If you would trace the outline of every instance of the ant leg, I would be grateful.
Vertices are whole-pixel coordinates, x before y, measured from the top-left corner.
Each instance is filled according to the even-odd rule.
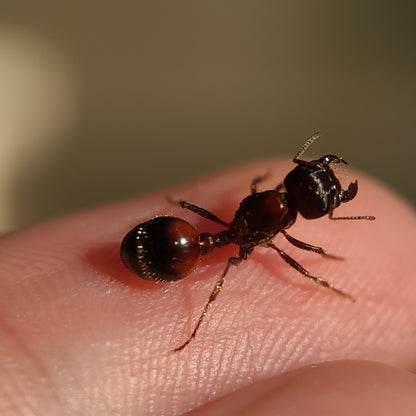
[[[329,214],[329,219],[334,220],[375,220],[375,216],[368,215],[364,216],[344,216],[334,217],[333,215],[333,211],[330,211]]]
[[[217,281],[217,282],[202,313],[192,333],[189,337],[181,346],[174,349],[175,352],[179,351],[185,348],[192,340],[195,336],[211,305],[214,301],[221,290],[225,280],[226,275],[231,266],[234,265],[236,266],[240,264],[244,257],[240,256],[241,257],[233,257],[229,258],[226,266],[223,272]]]
[[[177,200],[179,201],[174,200],[168,196],[167,198],[169,202],[174,203],[172,204],[178,205],[185,209],[189,210],[201,216],[202,217],[227,227],[229,226],[229,224],[203,208],[189,202],[182,200]]]
[[[252,195],[256,193],[257,193],[257,184],[258,184],[269,177],[270,176],[270,172],[268,172],[264,175],[256,177],[252,180],[250,188],[251,192]]]
[[[326,257],[341,260],[344,258],[342,257],[330,254],[321,247],[315,246],[301,241],[296,239],[288,234],[284,229],[282,233],[291,244],[301,249],[314,252],[322,255]]]
[[[309,162],[299,159],[299,157],[303,155],[309,146],[315,142],[319,137],[320,136],[320,132],[316,132],[318,133],[313,134],[304,144],[294,157],[293,160],[294,163],[302,164],[309,163]]]
[[[275,189],[275,191],[279,192],[280,191],[284,188],[284,184],[283,182],[279,184],[278,184]]]
[[[320,285],[330,289],[338,294],[347,298],[354,302],[357,300],[354,297],[338,289],[328,282],[322,278],[311,275],[309,271],[304,268],[292,258],[273,244],[272,243],[267,246],[273,248],[286,262],[288,264],[306,277],[312,280],[316,283]]]

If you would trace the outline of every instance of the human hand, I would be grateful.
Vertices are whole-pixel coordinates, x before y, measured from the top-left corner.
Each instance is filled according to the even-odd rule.
[[[271,170],[274,174],[258,187],[273,188],[293,166],[290,162],[272,161],[233,169],[182,187],[60,218],[3,237],[0,241],[0,413],[6,415],[36,414],[47,415],[178,415],[205,405],[194,414],[259,414],[390,414],[416,414],[415,376],[406,371],[414,368],[416,345],[415,281],[411,254],[415,250],[415,212],[392,192],[362,175],[358,176],[360,190],[355,200],[339,209],[341,214],[373,214],[378,219],[373,222],[330,221],[326,218],[310,221],[299,219],[290,231],[297,239],[324,247],[331,253],[345,257],[344,261],[331,260],[295,248],[279,235],[274,240],[301,264],[357,298],[356,304],[311,282],[285,264],[272,250],[257,247],[248,260],[230,271],[225,284],[194,340],[181,352],[173,352],[189,335],[228,257],[236,253],[235,247],[229,246],[204,257],[196,272],[179,282],[158,284],[141,279],[125,269],[119,258],[119,246],[124,234],[137,224],[156,215],[172,214],[187,220],[201,232],[217,230],[217,226],[191,213],[169,205],[164,196],[168,193],[174,198],[183,198],[203,206],[225,220],[230,220],[241,199],[246,196],[253,177]]]

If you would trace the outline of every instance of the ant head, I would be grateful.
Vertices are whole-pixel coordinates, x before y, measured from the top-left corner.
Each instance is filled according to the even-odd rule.
[[[317,161],[323,164],[329,165],[331,163],[342,163],[347,164],[347,162],[341,157],[334,155],[327,155],[323,156]],[[313,162],[315,162],[314,160]],[[312,163],[311,161],[310,163]]]
[[[312,219],[321,217],[331,212],[344,201],[342,188],[338,180],[330,166],[331,163],[347,163],[341,158],[334,155],[326,155],[317,160],[308,161],[299,161],[297,166],[286,176],[284,183],[287,193],[302,216],[307,219]]]

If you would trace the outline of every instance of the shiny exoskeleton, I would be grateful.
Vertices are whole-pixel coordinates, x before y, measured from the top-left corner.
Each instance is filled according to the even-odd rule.
[[[288,234],[286,230],[295,223],[298,211],[305,219],[319,218],[327,214],[331,220],[374,220],[374,216],[352,216],[334,217],[333,212],[341,203],[348,202],[356,196],[358,187],[356,180],[344,191],[331,168],[331,164],[346,163],[342,158],[334,155],[326,155],[317,160],[307,161],[298,159],[314,141],[319,137],[318,133],[309,138],[292,160],[297,165],[275,189],[262,192],[257,192],[257,185],[265,177],[257,177],[252,182],[250,195],[244,198],[230,223],[225,222],[207,210],[183,200],[177,201],[180,206],[216,223],[223,225],[226,229],[216,234],[198,233],[194,227],[184,220],[169,216],[156,217],[133,228],[124,238],[121,245],[121,259],[128,269],[142,278],[157,281],[175,281],[183,278],[193,272],[198,265],[201,256],[209,253],[213,250],[233,243],[240,248],[237,256],[229,258],[225,269],[219,277],[206,305],[191,335],[176,351],[182,350],[196,334],[210,306],[220,292],[229,268],[238,265],[250,255],[256,246],[271,248],[277,252],[288,264],[306,277],[354,301],[352,296],[338,289],[320,277],[313,276],[290,256],[276,246],[273,242],[275,235],[281,232],[290,243],[299,248],[315,252],[327,257],[340,258],[329,254],[322,248],[298,240]]]

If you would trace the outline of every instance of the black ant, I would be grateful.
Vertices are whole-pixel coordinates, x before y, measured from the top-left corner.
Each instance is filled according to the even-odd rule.
[[[334,210],[342,203],[348,202],[356,196],[358,188],[357,180],[343,190],[330,165],[345,162],[342,158],[334,155],[326,155],[317,160],[307,161],[299,159],[310,145],[320,136],[318,132],[307,140],[292,160],[297,165],[275,189],[261,192],[257,192],[257,186],[266,176],[257,177],[251,182],[251,194],[244,198],[230,223],[222,220],[207,210],[183,200],[177,201],[180,206],[214,222],[221,224],[226,229],[216,234],[200,233],[191,225],[182,219],[169,216],[156,217],[133,228],[124,238],[121,245],[121,259],[127,268],[144,279],[167,282],[181,279],[193,272],[199,263],[201,256],[210,253],[213,249],[232,244],[239,246],[239,252],[237,256],[229,258],[226,267],[218,279],[206,305],[193,331],[187,340],[173,351],[180,351],[194,338],[209,308],[221,290],[230,267],[238,265],[249,257],[256,246],[268,247],[274,250],[292,267],[309,279],[353,301],[354,297],[338,289],[322,278],[314,276],[287,254],[275,245],[272,240],[278,233],[282,233],[290,243],[299,248],[317,253],[324,256],[337,258],[327,253],[323,248],[300,241],[289,235],[286,230],[295,223],[298,211],[305,219],[319,218],[327,214],[331,220],[374,220],[375,216],[349,216],[333,217]]]

